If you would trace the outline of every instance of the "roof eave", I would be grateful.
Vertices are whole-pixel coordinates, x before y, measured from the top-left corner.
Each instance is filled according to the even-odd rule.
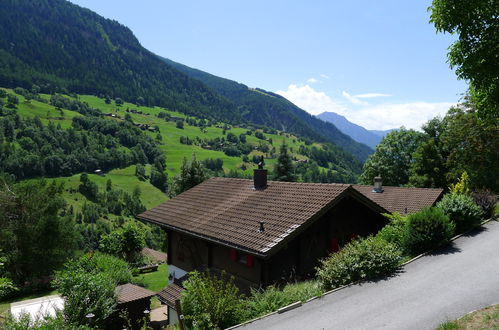
[[[184,229],[174,226],[161,222],[137,215],[136,218],[140,220],[149,222],[168,229],[185,234],[189,236],[202,239],[213,243],[231,248],[233,248],[237,250],[242,251],[248,254],[262,258],[267,258],[268,254],[253,250],[234,244],[208,236],[200,234]]]

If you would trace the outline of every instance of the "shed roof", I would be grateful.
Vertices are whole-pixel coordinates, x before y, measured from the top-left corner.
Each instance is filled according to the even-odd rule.
[[[169,306],[175,309],[175,301],[181,298],[181,293],[184,289],[180,286],[174,283],[170,283],[167,287],[160,291],[157,295],[160,300],[165,303]]]
[[[391,213],[397,212],[403,214],[409,214],[417,212],[426,207],[432,206],[439,200],[443,193],[443,189],[423,188],[409,188],[403,187],[383,186],[383,192],[379,193],[373,192],[373,186],[367,185],[353,185],[353,188]]]
[[[118,299],[118,303],[121,304],[152,297],[157,293],[152,291],[136,285],[129,283],[117,286],[115,291]]]
[[[163,263],[167,261],[167,254],[161,251],[156,250],[145,247],[141,250],[142,255],[147,256],[155,260],[156,262]]]

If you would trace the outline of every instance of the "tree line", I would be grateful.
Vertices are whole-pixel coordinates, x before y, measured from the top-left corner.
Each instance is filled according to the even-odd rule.
[[[383,178],[383,182],[388,185],[406,185],[418,187],[437,187],[446,189],[451,184],[456,182],[465,171],[469,177],[471,187],[475,189],[488,189],[495,192],[499,191],[499,147],[499,138],[497,134],[497,127],[494,121],[482,120],[477,116],[478,112],[475,104],[470,100],[466,100],[458,106],[451,108],[443,118],[435,117],[422,126],[423,132],[403,129],[392,132],[385,137],[377,147],[375,153],[369,157],[364,166],[360,181],[365,184],[372,184],[374,177],[380,174]]]

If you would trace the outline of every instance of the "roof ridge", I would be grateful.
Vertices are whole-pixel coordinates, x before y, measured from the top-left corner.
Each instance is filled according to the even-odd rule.
[[[325,185],[346,186],[351,186],[354,184],[346,183],[324,183],[318,182],[320,183],[312,182],[291,182],[283,181],[271,180],[266,181],[269,183],[287,184],[292,185]],[[252,179],[240,178],[217,177],[216,177],[212,177],[203,182],[214,179],[220,180],[235,181],[246,181],[250,182],[254,181]]]
[[[383,188],[389,187],[388,188],[406,189],[410,189],[427,190],[445,190],[442,188],[436,188],[418,187],[407,187],[393,186],[383,185]],[[357,186],[364,187],[373,187],[373,185],[356,184],[352,184],[353,187]]]

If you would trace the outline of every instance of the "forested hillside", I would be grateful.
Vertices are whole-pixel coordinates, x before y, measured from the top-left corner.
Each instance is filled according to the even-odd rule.
[[[228,101],[213,92],[200,82],[165,64],[147,49],[143,48],[130,30],[117,22],[102,17],[93,12],[63,0],[6,0],[0,2],[0,82],[0,86],[29,88],[34,84],[40,86],[43,92],[50,92],[67,90],[84,94],[105,95],[122,98],[135,103],[161,105],[177,111],[231,121],[239,120],[239,116]]]
[[[326,141],[333,142],[348,152],[356,156],[359,160],[364,161],[372,151],[370,148],[363,144],[355,141],[347,135],[338,130],[333,124],[324,122],[309,114],[281,96],[258,88],[252,89],[245,85],[228,79],[218,77],[200,70],[194,69],[179,63],[166,59],[162,59],[167,63],[194,78],[201,80],[202,82],[233,102],[244,119],[253,123],[287,131],[319,141]],[[348,156],[339,149],[338,152]]]
[[[205,75],[191,76],[191,73],[172,63],[167,63],[143,47],[128,28],[115,21],[103,18],[95,13],[64,0],[4,0],[0,4],[0,86],[13,88],[17,87],[30,88],[35,84],[43,93],[64,92],[68,91],[83,94],[89,94],[112,99],[120,98],[138,105],[157,105],[189,115],[236,124],[249,123],[287,131],[315,141],[334,143],[336,154],[351,163],[352,154],[358,161],[357,168],[372,153],[371,149],[354,141],[330,124],[325,124],[281,97],[262,90],[251,90],[244,86],[221,78],[205,79]]]

